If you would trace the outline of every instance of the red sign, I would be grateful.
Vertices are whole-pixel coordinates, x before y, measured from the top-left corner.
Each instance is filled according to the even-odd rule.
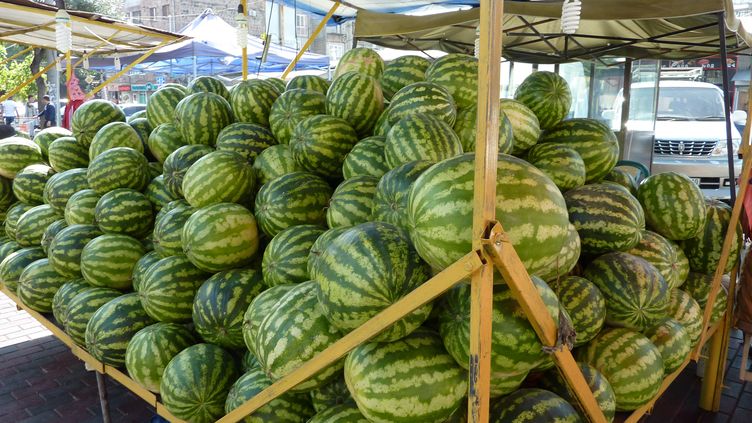
[[[125,91],[131,91],[131,86],[129,85],[119,85],[117,90],[122,92]]]

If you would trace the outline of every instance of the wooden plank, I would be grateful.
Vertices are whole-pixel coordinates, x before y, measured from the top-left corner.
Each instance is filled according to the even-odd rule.
[[[116,368],[108,365],[104,365],[104,373],[118,382],[153,407],[157,407],[157,398],[155,394],[149,391],[140,385],[123,372]]]
[[[87,370],[93,370],[98,372],[104,374],[104,364],[92,356],[83,348],[77,345],[73,345],[71,348],[71,353],[78,358],[83,361],[86,365]]]
[[[156,411],[159,415],[167,420],[172,423],[185,423],[185,421],[174,416],[163,404],[158,402],[156,406]]]
[[[688,354],[687,358],[683,362],[679,368],[665,378],[657,394],[646,404],[631,413],[624,423],[637,423],[646,414],[652,410],[656,402],[665,392],[674,381],[684,370],[691,360],[691,354]]]
[[[303,46],[298,52],[292,62],[285,69],[281,77],[284,80],[293,69],[300,59],[312,44],[315,39],[320,33],[326,25],[326,24],[336,11],[340,4],[340,1],[334,1],[334,3],[328,12],[311,34]],[[265,42],[270,42],[270,39]]]

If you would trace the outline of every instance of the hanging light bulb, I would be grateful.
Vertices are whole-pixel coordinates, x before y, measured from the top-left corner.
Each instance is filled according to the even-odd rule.
[[[89,59],[88,55],[86,51],[84,51],[83,62],[83,68],[87,70],[89,69]]]
[[[70,16],[63,8],[57,11],[55,18],[55,27],[56,49],[62,53],[66,53],[71,50],[72,44],[72,33],[71,29]]]
[[[236,22],[236,26],[237,44],[239,48],[246,48],[248,43],[248,23],[244,8],[242,4],[239,4],[237,9]]]
[[[582,6],[580,0],[565,0],[562,5],[561,29],[564,34],[574,34],[577,30],[579,28],[581,11]]]
[[[121,68],[121,64],[119,55],[117,51],[115,51],[114,56],[114,64],[115,70],[120,70]]]
[[[63,56],[61,55],[60,54],[57,58],[55,66],[57,71],[59,72],[62,71],[62,60]]]
[[[477,27],[475,32],[476,37],[474,43],[474,56],[479,59],[480,45],[480,31],[479,27]]]

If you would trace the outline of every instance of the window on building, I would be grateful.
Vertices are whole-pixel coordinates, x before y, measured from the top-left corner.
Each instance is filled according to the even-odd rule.
[[[136,24],[140,24],[142,23],[141,18],[141,12],[140,10],[138,11],[132,11],[130,14],[130,18],[132,22]]]
[[[308,16],[304,14],[296,14],[296,36],[308,36]]]
[[[157,8],[155,7],[150,7],[149,10],[149,17],[151,21],[155,21],[156,19],[156,14]]]
[[[163,5],[162,8],[162,16],[169,16],[170,14],[170,9],[169,5]]]

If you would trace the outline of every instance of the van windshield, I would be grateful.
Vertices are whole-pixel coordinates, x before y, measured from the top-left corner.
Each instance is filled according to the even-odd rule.
[[[724,120],[722,95],[718,90],[708,87],[660,87],[656,120]],[[637,88],[632,91],[631,115],[639,119],[641,114],[649,114],[652,109],[652,88]]]

